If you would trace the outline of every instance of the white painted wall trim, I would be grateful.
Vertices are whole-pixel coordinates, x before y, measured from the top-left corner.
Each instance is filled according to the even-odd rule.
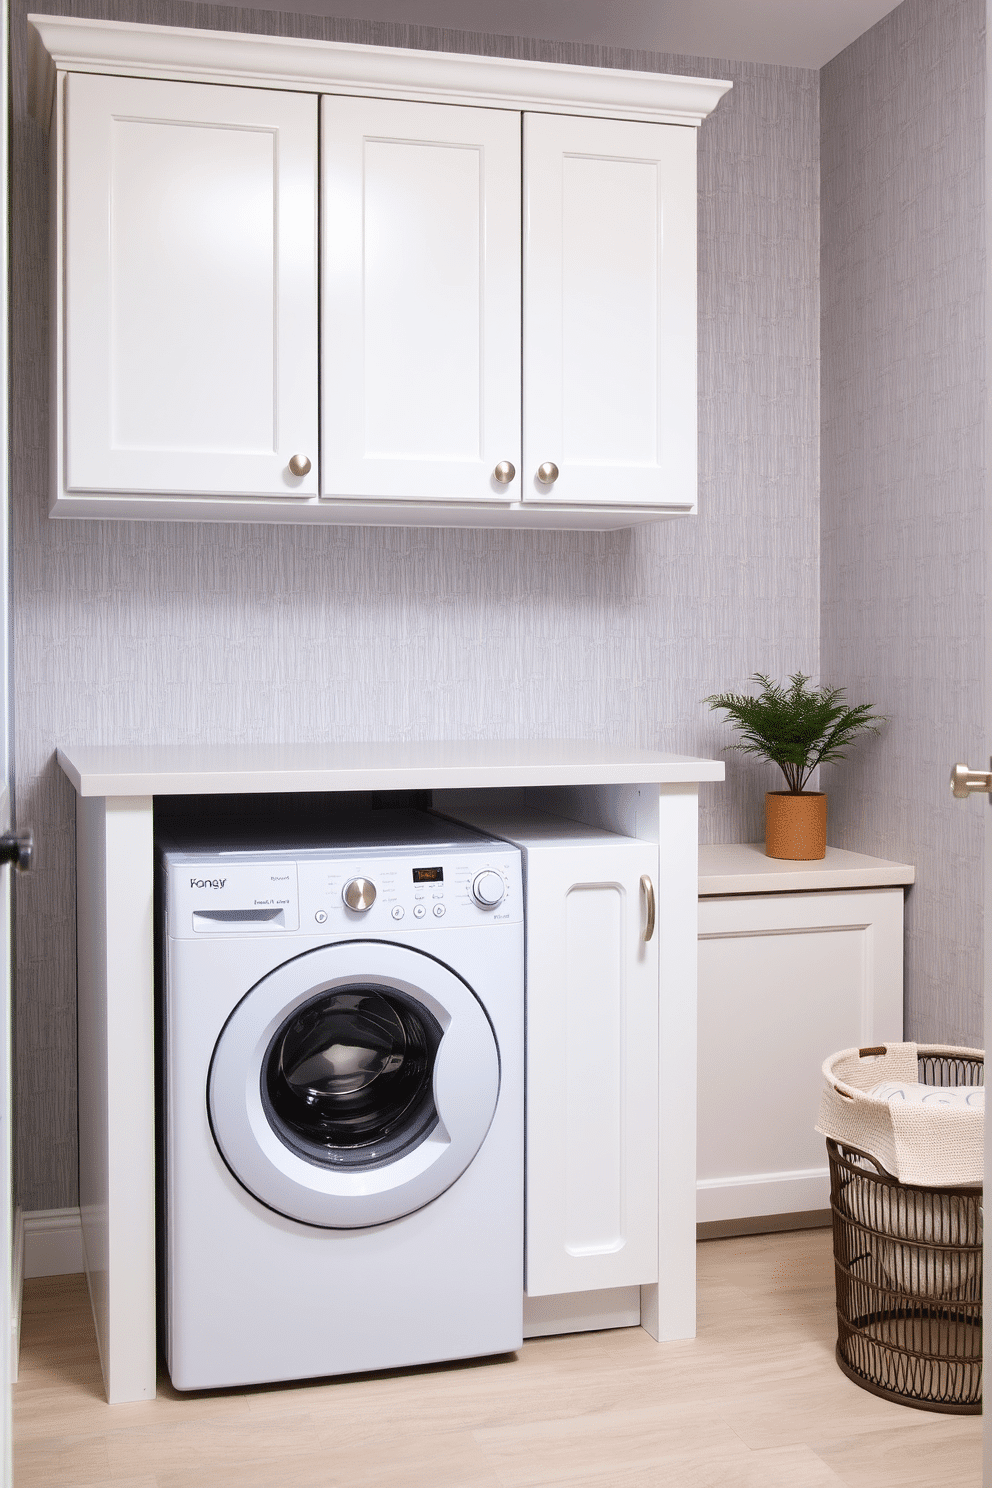
[[[640,1287],[633,1286],[530,1298],[525,1292],[523,1302],[523,1337],[528,1338],[638,1326],[640,1322]]]
[[[697,1221],[703,1223],[765,1215],[823,1210],[829,1206],[829,1168],[822,1168],[731,1176],[697,1180]]]
[[[26,1212],[23,1216],[23,1279],[79,1273],[83,1272],[82,1235],[79,1207]]]
[[[10,1382],[15,1384],[18,1378],[24,1267],[24,1224],[23,1211],[18,1207],[14,1213],[11,1261],[11,1291]]]
[[[51,118],[57,71],[69,71],[190,80],[301,91],[338,93],[642,120],[697,127],[732,86],[729,81],[473,55],[62,17],[29,16],[29,108],[46,132]]]

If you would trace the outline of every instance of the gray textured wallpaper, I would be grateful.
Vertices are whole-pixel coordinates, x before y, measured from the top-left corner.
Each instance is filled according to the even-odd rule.
[[[24,19],[15,22],[16,93],[14,207],[16,754],[19,817],[35,824],[40,866],[18,893],[18,1140],[20,1201],[27,1210],[75,1202],[75,1107],[73,794],[53,760],[57,744],[465,737],[588,737],[709,755],[719,751],[729,735],[700,702],[707,693],[739,685],[754,671],[816,670],[818,637],[818,77],[808,72],[177,4],[64,7],[70,13],[526,56],[730,77],[736,87],[700,132],[700,516],[608,535],[70,522],[47,519],[46,142],[24,110]],[[704,841],[760,840],[765,775],[730,755],[727,785],[703,787]]]
[[[848,686],[854,700],[871,699],[893,720],[876,746],[856,752],[847,765],[823,771],[831,800],[831,838],[836,844],[915,862],[919,879],[907,902],[907,1034],[912,1037],[982,1046],[983,846],[988,800],[952,801],[946,779],[956,759],[982,767],[989,755],[985,685],[985,272],[984,211],[985,6],[982,0],[908,0],[825,68],[821,76],[823,272],[822,309],[822,675]]]

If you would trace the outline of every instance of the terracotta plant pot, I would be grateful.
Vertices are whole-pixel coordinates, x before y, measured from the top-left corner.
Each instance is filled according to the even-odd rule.
[[[766,813],[765,854],[773,858],[795,860],[816,860],[825,858],[826,842],[827,798],[824,792],[768,792],[765,797]]]

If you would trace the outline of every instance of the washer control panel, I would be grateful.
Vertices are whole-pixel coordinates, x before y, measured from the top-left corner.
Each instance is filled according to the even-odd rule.
[[[523,919],[520,860],[517,849],[495,843],[490,850],[440,852],[435,848],[417,856],[409,852],[357,859],[298,860],[301,932],[310,927],[338,931],[345,927],[361,927],[362,933],[449,927],[517,922]]]
[[[253,859],[235,853],[204,857],[169,855],[166,903],[170,935],[181,938],[222,935],[391,933],[521,922],[524,917],[520,852],[507,844],[481,842],[477,845],[321,853],[260,855]]]

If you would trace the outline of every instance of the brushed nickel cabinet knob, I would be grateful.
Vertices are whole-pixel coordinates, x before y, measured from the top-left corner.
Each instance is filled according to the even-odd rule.
[[[552,484],[558,479],[559,473],[557,465],[552,462],[545,462],[540,465],[537,472],[537,476],[539,481],[544,484]]]
[[[514,465],[508,461],[501,461],[496,465],[493,473],[496,481],[504,486],[512,482],[516,474]]]
[[[289,461],[289,470],[295,476],[302,477],[308,474],[311,469],[311,462],[308,456],[304,454],[294,454]]]

